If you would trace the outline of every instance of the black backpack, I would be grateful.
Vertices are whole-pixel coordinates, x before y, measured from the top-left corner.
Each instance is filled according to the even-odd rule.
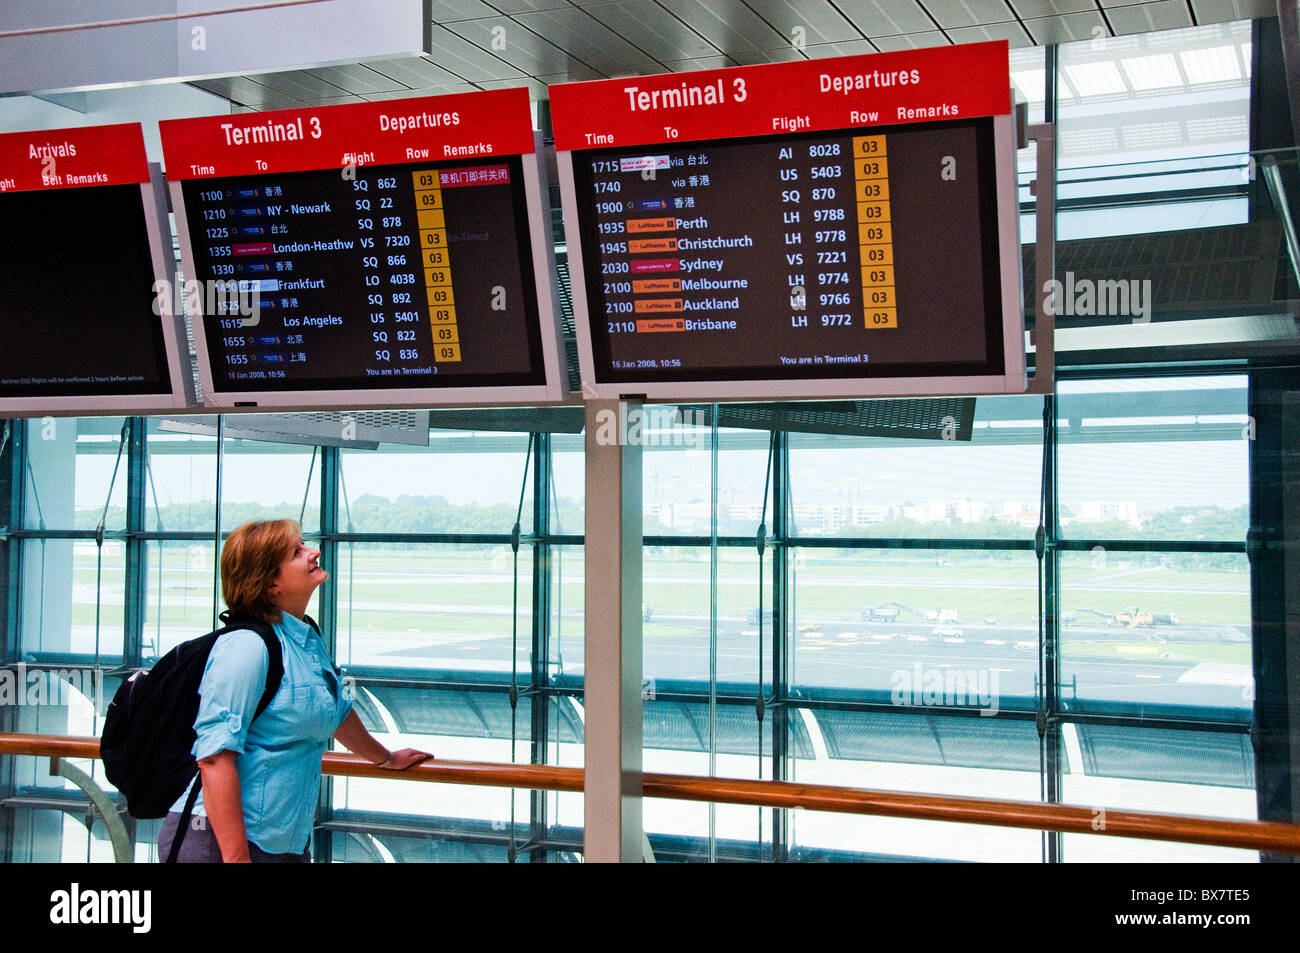
[[[281,644],[270,624],[252,620],[232,620],[227,612],[221,613],[222,628],[180,644],[164,655],[149,671],[139,671],[121,684],[106,714],[100,749],[106,777],[126,799],[129,813],[138,818],[159,818],[165,816],[199,772],[197,763],[191,752],[197,736],[194,727],[200,702],[199,689],[207,659],[218,638],[231,631],[247,629],[258,633],[266,646],[270,662],[265,690],[257,706],[254,719],[264,711],[280,687],[284,672]],[[200,785],[193,784],[167,862],[174,861],[187,828]]]

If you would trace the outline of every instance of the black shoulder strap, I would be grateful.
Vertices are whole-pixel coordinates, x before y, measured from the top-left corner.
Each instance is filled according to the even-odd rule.
[[[223,628],[216,630],[217,636],[238,630],[250,630],[255,632],[261,637],[268,652],[269,664],[265,689],[254,714],[254,719],[267,708],[277,692],[283,679],[284,672],[282,648],[278,637],[269,623],[258,620],[232,618],[228,609],[220,614],[219,618],[224,624]]]

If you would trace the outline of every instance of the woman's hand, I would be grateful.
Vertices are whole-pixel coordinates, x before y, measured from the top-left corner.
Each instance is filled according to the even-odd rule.
[[[335,733],[334,738],[355,753],[369,760],[373,764],[387,770],[399,771],[432,757],[429,753],[415,749],[408,748],[390,752],[365,728],[356,711],[350,712]]]
[[[385,762],[381,762],[379,766],[388,770],[398,771],[406,769],[425,760],[433,758],[432,754],[412,748],[406,748],[391,752]]]

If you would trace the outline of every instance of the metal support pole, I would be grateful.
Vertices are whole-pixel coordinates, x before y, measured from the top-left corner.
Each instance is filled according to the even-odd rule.
[[[550,605],[550,545],[546,538],[550,528],[550,480],[551,450],[550,434],[538,432],[535,436],[532,479],[533,493],[533,518],[532,629],[529,698],[531,713],[531,763],[546,764],[551,697],[545,692],[548,676]],[[548,826],[547,807],[547,792],[536,790],[530,793],[531,809],[530,841],[539,843],[545,840]],[[547,858],[547,850],[531,850],[529,854],[529,863],[544,863]]]
[[[1048,448],[1045,478],[1045,515],[1046,543],[1044,559],[1045,592],[1044,597],[1044,647],[1046,683],[1043,687],[1047,720],[1045,740],[1045,765],[1048,803],[1062,803],[1062,769],[1060,635],[1060,551],[1057,544],[1060,538],[1060,526],[1058,517],[1057,414],[1055,395],[1048,395],[1044,397],[1048,409],[1043,437]],[[1058,832],[1046,832],[1048,863],[1060,862],[1062,855],[1062,835]]]
[[[643,422],[640,402],[603,400],[586,403],[585,630],[585,708],[584,855],[587,862],[639,862],[643,855],[641,783],[642,763],[642,476],[640,440],[628,440],[630,425],[639,436]]]
[[[789,674],[787,650],[793,628],[786,613],[787,597],[786,585],[789,551],[786,545],[789,538],[789,510],[787,506],[789,445],[788,433],[777,433],[772,463],[772,570],[773,592],[772,649],[772,706],[770,710],[772,738],[772,781],[789,781],[789,758],[788,718]],[[774,808],[772,814],[772,835],[771,858],[775,863],[788,859],[788,811]]]
[[[338,530],[339,475],[341,464],[341,450],[336,447],[320,447],[320,563],[329,571],[329,577],[319,589],[318,618],[324,643],[331,659],[337,659],[338,575],[338,556],[340,547],[336,537]],[[322,777],[317,821],[323,823],[333,819],[333,777]],[[322,837],[312,836],[313,860],[318,863],[332,862],[333,834]]]
[[[146,456],[146,419],[137,417],[130,420],[128,433],[126,538],[125,547],[126,555],[123,665],[128,668],[137,668],[142,664],[142,644],[145,608],[147,603],[147,543],[138,535],[146,530]]]
[[[6,534],[0,547],[0,572],[6,585],[0,603],[3,613],[3,623],[0,627],[0,664],[7,665],[20,659],[19,597],[22,587],[21,567],[22,541]],[[3,507],[3,527],[7,531],[19,528],[22,520],[24,481],[22,462],[25,458],[26,422],[21,420],[5,421],[3,433],[9,438],[0,449],[0,503]],[[8,807],[0,807],[0,862],[12,863],[14,859],[15,810]],[[0,758],[0,803],[13,796],[16,788],[13,758]],[[0,706],[0,731],[15,731],[18,727],[16,706]]]

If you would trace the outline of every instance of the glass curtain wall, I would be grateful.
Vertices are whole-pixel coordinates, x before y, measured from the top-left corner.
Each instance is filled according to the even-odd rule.
[[[1057,121],[1060,152],[1059,275],[1076,279],[1058,317],[1062,378],[1055,395],[976,399],[968,426],[919,438],[734,429],[667,407],[651,408],[644,457],[644,765],[650,770],[1093,805],[1102,824],[1105,807],[1255,818],[1253,615],[1263,594],[1252,590],[1247,544],[1254,432],[1242,346],[1259,342],[1258,288],[1203,288],[1159,264],[1249,246],[1237,258],[1257,266],[1277,232],[1251,191],[1249,121],[1256,26],[1241,23],[1011,52],[1013,81],[1035,121]],[[296,516],[332,574],[311,608],[352,684],[361,717],[389,746],[415,745],[452,759],[583,764],[584,438],[576,434],[432,430],[429,446],[352,449],[233,439],[156,418],[49,419],[11,422],[0,460],[6,578],[4,663],[41,687],[38,704],[0,706],[0,729],[93,735],[120,674],[211,628],[221,600],[214,573],[221,535],[248,518]],[[647,800],[643,818],[660,860],[1257,860],[1253,852],[936,823]],[[582,845],[582,797],[388,781],[326,779],[316,843],[321,861],[576,861]],[[110,859],[109,845],[76,791],[32,758],[0,758],[0,848],[6,861]],[[1124,281],[1128,310],[1084,308],[1083,281]],[[1023,241],[1033,241],[1032,150],[1019,155]],[[152,859],[153,824],[133,825],[137,860]],[[1187,342],[1202,347],[1196,367],[1172,363]],[[1195,235],[1196,246],[1156,246],[1171,235]],[[1121,370],[1111,366],[1117,354],[1147,362]]]

